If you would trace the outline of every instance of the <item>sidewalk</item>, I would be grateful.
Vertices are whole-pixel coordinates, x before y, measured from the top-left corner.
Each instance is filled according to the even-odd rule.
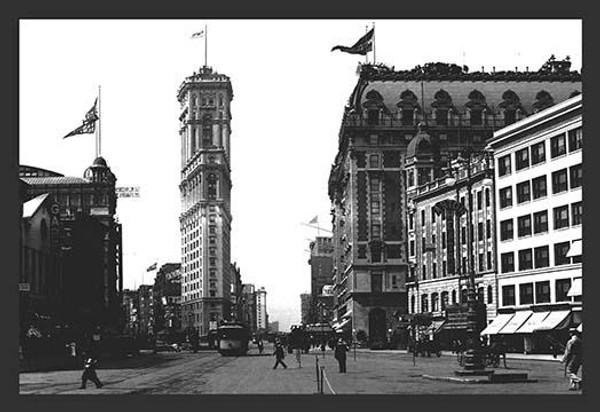
[[[534,354],[512,353],[506,353],[507,360],[513,359],[514,360],[522,360],[545,361],[560,362],[560,355],[555,358],[550,354]],[[393,349],[373,350],[362,348],[357,348],[356,351],[358,353],[383,353],[392,354],[396,353],[403,354],[409,354],[408,350]],[[442,356],[455,356],[457,355],[449,351],[442,351]],[[350,349],[349,355],[353,354],[352,353],[353,349]],[[435,354],[432,354],[432,358],[436,356]]]

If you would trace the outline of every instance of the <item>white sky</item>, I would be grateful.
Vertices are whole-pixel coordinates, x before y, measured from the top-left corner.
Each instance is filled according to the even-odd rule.
[[[365,57],[330,51],[334,45],[351,46],[374,21],[368,20],[24,20],[20,21],[20,164],[41,167],[71,176],[82,176],[95,157],[94,137],[90,134],[60,139],[80,124],[101,86],[102,154],[117,177],[117,186],[140,186],[141,199],[118,199],[117,215],[123,224],[124,258],[124,284],[127,289],[153,282],[153,273],[145,273],[149,264],[180,261],[179,204],[180,154],[177,90],[183,79],[204,64],[204,39],[190,39],[191,35],[208,25],[208,65],[231,78],[234,94],[232,105],[232,259],[241,268],[242,282],[266,287],[270,321],[280,321],[281,331],[300,321],[300,294],[310,291],[309,242],[318,232],[301,224],[318,214],[321,227],[331,229],[327,188],[328,175],[335,156],[343,108],[357,80],[356,66]],[[537,69],[553,54],[560,60],[569,54],[575,70],[582,71],[582,29],[581,20],[376,20],[376,60],[402,70],[436,61],[468,65],[471,71],[490,70]]]

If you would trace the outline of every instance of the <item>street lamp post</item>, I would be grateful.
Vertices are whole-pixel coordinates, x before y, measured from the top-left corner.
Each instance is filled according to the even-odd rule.
[[[457,222],[460,214],[467,212],[467,277],[468,281],[467,286],[467,314],[466,318],[467,342],[467,349],[465,353],[464,370],[455,372],[458,374],[470,374],[487,373],[485,370],[485,364],[479,341],[477,329],[477,312],[476,308],[477,304],[474,266],[473,257],[473,238],[474,232],[472,214],[473,209],[472,188],[472,173],[471,168],[473,155],[484,155],[487,163],[489,153],[469,151],[465,153],[465,157],[459,156],[456,160],[457,165],[456,169],[450,169],[454,176],[449,176],[446,180],[447,186],[454,186],[458,179],[458,171],[461,166],[465,167],[467,171],[467,177],[466,181],[467,191],[467,201],[468,207],[466,211],[458,201],[443,201],[435,205],[440,209],[448,208],[449,206],[457,212]],[[487,176],[482,183],[487,186],[491,184],[491,180]],[[486,163],[486,174],[488,168]]]

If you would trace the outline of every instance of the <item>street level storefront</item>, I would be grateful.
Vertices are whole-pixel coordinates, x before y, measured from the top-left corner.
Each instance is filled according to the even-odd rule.
[[[506,345],[509,352],[528,353],[551,353],[555,354],[563,352],[569,329],[582,325],[581,307],[555,306],[549,306],[520,311],[499,313],[497,317],[481,332],[481,336],[487,336],[493,342],[503,341]]]

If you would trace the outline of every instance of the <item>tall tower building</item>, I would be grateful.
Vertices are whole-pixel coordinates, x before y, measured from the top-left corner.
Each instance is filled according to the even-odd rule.
[[[231,311],[231,286],[232,280],[230,256],[231,202],[230,153],[231,117],[230,105],[233,98],[232,86],[229,77],[213,71],[211,67],[203,66],[198,72],[186,78],[179,89],[177,97],[180,104],[181,174],[180,190],[181,202],[180,228],[182,244],[182,328],[194,328],[202,335],[215,328],[219,320],[229,320]]]

